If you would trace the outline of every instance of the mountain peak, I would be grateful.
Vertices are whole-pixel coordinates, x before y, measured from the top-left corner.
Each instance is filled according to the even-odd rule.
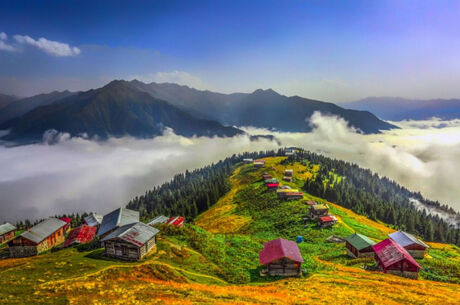
[[[260,94],[267,95],[280,95],[277,92],[270,88],[268,89],[259,89],[255,90],[252,94],[253,94],[262,95]]]

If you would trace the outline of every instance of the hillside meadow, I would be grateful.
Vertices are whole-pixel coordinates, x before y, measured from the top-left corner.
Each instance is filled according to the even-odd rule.
[[[338,222],[332,229],[320,229],[312,222],[303,222],[307,206],[301,200],[280,202],[272,192],[268,192],[260,177],[265,170],[280,181],[286,168],[294,168],[294,178],[292,183],[281,183],[300,189],[306,179],[313,178],[321,165],[305,164],[281,165],[282,157],[267,158],[265,168],[256,170],[250,165],[239,165],[229,179],[231,190],[209,209],[183,228],[160,226],[161,231],[155,251],[142,261],[134,263],[123,262],[103,257],[103,249],[83,251],[72,248],[47,253],[38,257],[0,260],[0,297],[3,304],[351,304],[457,304],[460,296],[460,249],[452,245],[431,243],[427,257],[418,261],[423,268],[417,281],[367,270],[362,267],[373,265],[373,258],[353,259],[346,256],[344,244],[327,242],[328,236],[344,237],[355,232],[364,234],[376,241],[382,240],[395,229],[381,222],[376,222],[333,203],[305,194],[305,198],[328,204],[331,213],[337,216]],[[293,240],[300,234],[305,240],[298,245],[304,259],[302,277],[285,279],[261,277],[258,254],[266,241],[280,237]],[[344,178],[330,172],[329,184],[339,183]]]

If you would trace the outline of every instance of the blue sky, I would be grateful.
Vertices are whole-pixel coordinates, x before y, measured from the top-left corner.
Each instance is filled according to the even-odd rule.
[[[0,38],[0,92],[21,95],[27,95],[59,89],[82,90],[100,86],[115,78],[178,82],[199,88],[225,92],[243,91],[249,92],[259,88],[272,88],[286,95],[296,95],[337,102],[382,95],[418,98],[460,97],[458,82],[460,78],[460,1],[436,1],[134,1],[16,1],[0,1]]]

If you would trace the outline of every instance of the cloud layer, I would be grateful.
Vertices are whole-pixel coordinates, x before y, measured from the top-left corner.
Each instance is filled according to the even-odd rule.
[[[44,217],[58,213],[92,211],[105,212],[125,204],[136,195],[142,194],[147,190],[168,180],[176,173],[203,166],[239,152],[277,149],[280,144],[264,139],[252,143],[247,136],[228,138],[182,138],[169,130],[165,135],[154,139],[134,139],[128,137],[108,140],[102,143],[80,138],[69,138],[62,134],[57,145],[40,144],[7,148],[0,146],[0,221]],[[434,123],[430,121],[424,123],[406,122],[399,124],[403,129],[390,131],[379,135],[361,135],[350,129],[342,119],[315,114],[312,118],[313,133],[273,133],[281,142],[283,146],[297,146],[332,157],[354,162],[393,179],[412,190],[419,191],[430,199],[437,199],[460,210],[460,190],[457,184],[460,178],[460,122],[445,122],[447,127],[440,128],[432,127]],[[270,133],[264,129],[244,128],[252,134]]]

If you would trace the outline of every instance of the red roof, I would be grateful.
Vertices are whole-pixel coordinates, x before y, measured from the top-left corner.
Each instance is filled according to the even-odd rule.
[[[290,196],[303,195],[303,193],[301,192],[286,192],[285,194],[286,196]]]
[[[96,233],[98,227],[94,227],[86,225],[82,225],[70,231],[64,244],[64,247],[67,247],[75,243],[86,243],[92,241]]]
[[[301,263],[304,261],[300,253],[298,246],[295,242],[283,239],[279,239],[273,240],[264,244],[264,249],[259,252],[259,258],[260,264],[265,265],[274,261],[278,260],[282,258],[288,258],[293,261]]]
[[[277,183],[268,183],[267,186],[269,188],[277,187],[280,185]]]
[[[185,218],[184,217],[176,216],[177,217],[172,217],[168,220],[167,224],[175,226],[182,226],[185,220]]]
[[[401,246],[391,239],[385,239],[372,247],[384,268],[388,267],[403,260],[405,260],[420,269],[421,269],[420,265],[416,262],[410,254]]]
[[[335,217],[331,216],[322,216],[324,217],[320,217],[320,221],[322,222],[326,222],[335,221],[336,219]]]
[[[72,218],[68,218],[62,217],[59,219],[63,221],[67,223],[65,224],[69,224],[72,220]]]

